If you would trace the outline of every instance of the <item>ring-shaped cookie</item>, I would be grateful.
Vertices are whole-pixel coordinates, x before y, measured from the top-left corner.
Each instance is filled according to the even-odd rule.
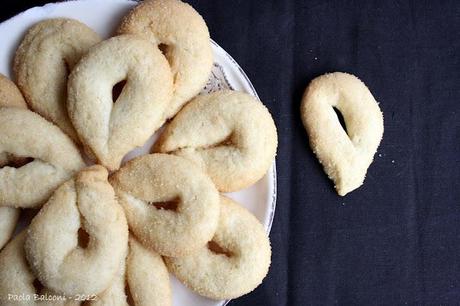
[[[171,155],[161,154],[151,154],[139,157],[130,161],[111,177],[111,182],[117,194],[120,203],[124,208],[130,229],[142,244],[165,256],[183,256],[192,252],[204,245],[211,239],[216,229],[219,215],[219,200],[218,193],[209,177],[191,162],[183,158]]]
[[[272,163],[276,153],[277,143],[277,136],[275,124],[270,114],[263,104],[254,97],[248,94],[235,91],[225,90],[206,95],[198,96],[185,106],[167,126],[155,146],[155,152],[170,153],[182,156],[195,162],[209,174],[218,189],[223,192],[230,192],[239,190],[247,187],[259,180],[267,171]]]
[[[172,92],[172,77],[167,61],[158,49],[152,46],[149,42],[134,35],[125,35],[111,38],[95,46],[85,55],[70,74],[68,86],[68,109],[71,120],[82,141],[103,165],[112,170],[118,169],[124,155],[136,147],[143,145],[159,126],[165,109],[171,98]],[[127,81],[116,101],[112,101],[112,88],[121,81]]]
[[[339,195],[343,196],[357,188],[363,184],[367,170],[379,145],[383,135],[383,115],[377,103],[366,85],[353,75],[339,72],[335,72],[320,76],[311,81],[306,89],[302,99],[301,110],[302,121],[309,136],[310,146],[322,165],[328,177],[332,180]],[[346,131],[342,126],[333,108],[339,110],[345,120]]]
[[[116,305],[125,306],[128,298],[129,305],[138,306],[168,306],[172,305],[171,287],[169,278],[169,274],[161,256],[153,251],[145,248],[132,236],[129,237],[129,253],[126,262],[118,273],[110,287],[98,296],[96,300],[90,303],[91,306]]]
[[[0,304],[9,306],[18,305],[56,306],[60,305],[65,306],[76,306],[80,303],[68,299],[64,296],[59,296],[55,294],[47,288],[38,288],[42,286],[32,272],[26,260],[24,249],[24,243],[26,236],[26,229],[13,239],[0,253]],[[53,301],[43,301],[35,300],[35,294],[52,296],[61,299]],[[24,300],[20,300],[21,296]]]
[[[87,26],[76,20],[64,18],[43,20],[29,29],[16,52],[14,63],[14,70],[18,84],[32,110],[36,112],[57,125],[74,140],[78,142],[78,137],[68,117],[66,105],[67,97],[67,78],[72,68],[88,50],[92,46],[101,41],[99,35]]]
[[[270,243],[263,226],[251,213],[237,203],[221,195],[221,213],[218,228],[213,238],[208,244],[189,256],[177,258],[164,257],[167,267],[181,281],[188,287],[203,296],[214,299],[231,299],[239,297],[252,291],[260,284],[268,272],[271,260],[271,250]]]
[[[138,5],[125,16],[117,32],[121,34],[137,34],[145,36],[150,42],[156,45],[162,50],[169,62],[174,78],[174,95],[165,112],[166,119],[173,117],[185,103],[198,94],[207,82],[212,68],[213,56],[208,28],[204,20],[190,5],[178,0],[147,0]]]
[[[27,105],[22,95],[16,85],[2,74],[0,74],[0,107],[10,107],[27,109]],[[20,210],[12,207],[0,207],[0,250],[7,243],[13,233],[20,214]],[[0,167],[10,164],[19,165],[27,161],[18,157],[13,156],[5,151],[0,154]]]
[[[7,165],[0,169],[0,206],[19,207],[28,208],[37,207],[44,203],[55,189],[85,165],[78,149],[68,136],[57,127],[32,111],[14,108],[0,108],[0,153],[9,153],[16,157],[33,158],[31,162],[17,168]]]
[[[68,295],[82,295],[86,296],[100,293],[109,287],[126,254],[128,242],[128,230],[125,216],[122,209],[117,203],[113,189],[107,181],[107,170],[101,166],[97,165],[83,170],[77,174],[75,178],[60,186],[32,221],[28,229],[25,244],[26,257],[33,272],[44,286],[58,293]],[[87,241],[79,241],[79,237],[86,237],[81,233],[87,233]]]

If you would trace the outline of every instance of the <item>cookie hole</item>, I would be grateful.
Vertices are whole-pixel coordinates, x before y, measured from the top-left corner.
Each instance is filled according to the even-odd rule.
[[[163,53],[164,56],[168,58],[169,49],[170,49],[169,45],[162,43],[161,42],[158,46],[159,50]]]
[[[345,121],[343,116],[341,112],[335,107],[333,107],[334,112],[335,112],[338,119],[342,127],[347,134],[348,134]]]
[[[115,103],[121,94],[127,82],[127,80],[122,80],[114,85],[112,89],[112,99],[114,103]]]
[[[235,146],[234,139],[233,141],[234,136],[232,132],[230,135],[229,135],[223,140],[217,143],[212,145],[211,147],[220,147],[231,146]]]
[[[34,289],[36,293],[40,293],[44,288],[44,287],[38,279],[35,279],[32,284],[33,284]]]
[[[20,168],[34,161],[34,158],[30,157],[19,157],[12,155],[8,155],[7,160],[6,162],[0,165],[0,168],[6,167],[19,168]]]
[[[233,255],[233,253],[226,249],[222,247],[217,243],[213,241],[209,241],[207,246],[209,250],[215,254],[220,255],[224,255],[228,257],[232,257]]]
[[[125,288],[126,300],[127,304],[131,306],[134,306],[135,304],[132,293],[131,292],[130,288],[128,283],[126,282]]]
[[[79,228],[78,233],[78,245],[79,247],[84,249],[87,248],[90,240],[89,234],[82,228]]]
[[[153,205],[155,207],[160,210],[166,210],[173,211],[177,211],[179,204],[179,198],[175,198],[175,199],[169,201],[155,202],[150,202],[149,204]]]

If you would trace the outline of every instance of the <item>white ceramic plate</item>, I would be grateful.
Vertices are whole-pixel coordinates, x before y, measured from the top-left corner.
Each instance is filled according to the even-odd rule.
[[[29,27],[39,21],[50,18],[67,17],[79,20],[98,32],[102,37],[109,38],[118,25],[121,18],[137,3],[133,1],[119,0],[86,0],[82,1],[71,1],[45,5],[45,6],[32,8],[0,24],[0,72],[12,78],[11,65],[15,50]],[[233,198],[250,210],[264,225],[267,231],[270,231],[275,211],[276,197],[276,168],[274,162],[268,173],[259,181],[251,187],[228,195]],[[228,88],[246,92],[257,97],[257,93],[244,72],[231,56],[214,41],[213,46],[215,61],[211,76],[202,93],[212,92],[224,88]],[[173,295],[173,305],[178,306],[218,306],[224,305],[229,301],[214,301],[199,296],[193,293],[172,277]],[[125,161],[141,154],[146,154],[156,138],[154,134],[151,139],[142,147],[131,152],[125,157]]]

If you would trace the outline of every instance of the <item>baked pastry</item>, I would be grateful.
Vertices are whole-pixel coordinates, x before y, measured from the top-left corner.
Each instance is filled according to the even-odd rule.
[[[27,109],[27,105],[22,95],[16,85],[4,75],[0,74],[0,107],[10,107]],[[20,210],[12,207],[0,207],[0,250],[7,243],[13,233],[20,214]],[[12,165],[17,166],[22,164],[27,161],[22,158],[16,157],[6,152],[0,152],[0,167],[4,167],[7,165]]]
[[[301,113],[302,120],[309,136],[310,146],[323,166],[326,173],[333,182],[339,195],[343,196],[357,188],[363,184],[367,170],[380,143],[383,133],[383,115],[377,103],[366,85],[353,75],[340,72],[335,72],[317,77],[308,85],[302,98]],[[346,127],[346,131],[342,127],[336,114],[334,108],[342,113]]]
[[[98,34],[84,24],[74,19],[62,18],[50,19],[39,22],[29,29],[16,52],[13,69],[16,76],[17,82],[31,109],[57,125],[69,136],[78,143],[78,138],[67,115],[66,102],[67,98],[66,93],[67,77],[74,66],[90,47],[101,41]]]
[[[206,244],[212,237],[216,229],[219,216],[219,202],[218,193],[209,177],[191,162],[180,157],[163,154],[150,154],[133,159],[112,176],[110,181],[116,192],[120,203],[124,208],[131,232],[139,239],[142,244],[156,251],[161,255],[175,257],[189,254]]]
[[[172,118],[184,104],[200,92],[208,80],[213,65],[213,56],[208,28],[202,17],[189,5],[179,0],[147,0],[138,5],[125,16],[118,30],[118,34],[137,34],[142,35],[159,48],[167,58],[171,68],[174,80],[174,95],[165,112],[165,119]]]
[[[188,103],[166,127],[155,145],[155,152],[170,153],[184,157],[194,162],[207,172],[212,179],[219,191],[226,192],[236,191],[250,186],[264,176],[274,160],[277,146],[277,136],[275,124],[270,114],[263,104],[251,95],[236,91],[225,90],[206,95],[198,96]]]
[[[72,176],[76,172],[85,166],[79,151],[71,139],[58,128],[37,114],[28,110],[13,108],[0,108],[0,153],[8,153],[15,157],[28,158],[29,163],[18,166],[5,166],[0,169],[0,206],[19,207],[27,208],[38,207],[45,202],[57,187]]]
[[[123,306],[127,305],[127,299],[130,305],[143,306],[172,306],[171,287],[168,272],[161,256],[151,250],[146,249],[132,236],[129,237],[129,255],[116,276],[111,286],[97,297],[94,301],[90,302],[90,305],[95,306],[100,305]]]
[[[33,272],[44,286],[59,294],[88,296],[102,292],[109,287],[127,252],[128,236],[128,228],[123,211],[116,201],[114,192],[107,180],[107,170],[101,166],[96,165],[78,172],[75,178],[60,186],[32,221],[28,229],[24,248],[28,262]]]
[[[48,305],[59,306],[76,306],[81,303],[69,299],[65,296],[57,295],[50,290],[42,286],[32,272],[26,260],[24,250],[24,244],[26,231],[24,230],[13,239],[0,253],[0,305],[39,305],[44,306]],[[35,294],[40,295],[46,295],[58,298],[61,300],[49,301],[34,301]],[[23,296],[23,301],[18,298]]]
[[[20,210],[16,208],[8,207],[0,207],[0,251],[7,242],[8,242],[11,237],[13,233],[20,215]]]
[[[262,225],[251,213],[237,203],[221,195],[221,214],[217,230],[213,238],[208,244],[189,256],[177,258],[164,257],[169,270],[188,287],[203,296],[214,299],[231,299],[239,297],[252,291],[260,284],[268,272],[271,259],[271,250],[269,240]]]
[[[171,98],[172,92],[172,76],[167,61],[158,49],[153,47],[149,42],[134,35],[124,35],[111,38],[95,46],[82,59],[74,69],[69,77],[68,90],[68,110],[70,118],[83,143],[101,164],[112,170],[118,169],[125,154],[138,146],[142,146],[160,125],[164,111]],[[123,81],[127,82],[115,102],[112,97],[112,90],[114,86]]]
[[[24,109],[28,107],[21,93],[15,84],[4,75],[0,74],[0,107],[11,107],[22,108]]]

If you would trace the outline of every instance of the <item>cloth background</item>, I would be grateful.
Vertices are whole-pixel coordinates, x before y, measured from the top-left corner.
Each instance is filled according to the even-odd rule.
[[[268,277],[253,293],[234,301],[229,305],[456,305],[460,303],[460,68],[460,1],[307,1],[191,0],[190,2],[205,18],[213,39],[235,58],[248,75],[262,100],[272,113],[278,127],[279,145],[277,160],[278,184],[278,198],[274,224],[270,235],[273,251],[272,264]],[[345,71],[356,75],[367,84],[383,111],[385,129],[383,139],[363,186],[345,197],[337,195],[309,147],[307,136],[300,121],[299,108],[302,93],[309,81],[316,76],[332,71]],[[0,20],[4,20],[29,7],[40,5],[45,1],[6,1],[0,11]]]

